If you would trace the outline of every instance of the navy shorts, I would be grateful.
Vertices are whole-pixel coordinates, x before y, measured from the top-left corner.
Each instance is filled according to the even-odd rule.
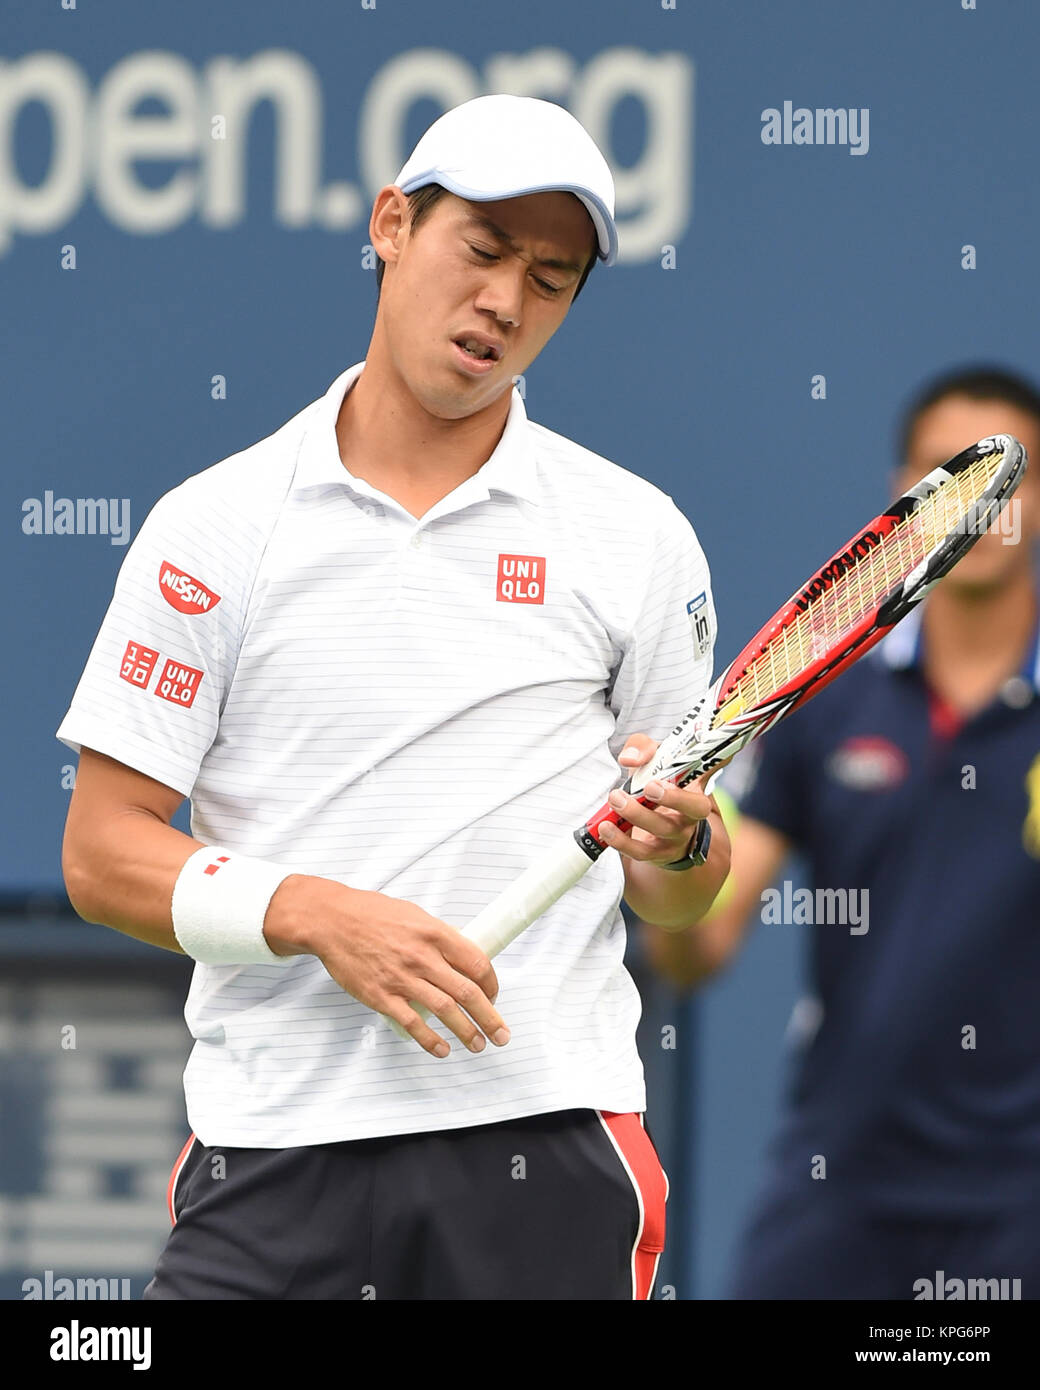
[[[284,1149],[209,1148],[190,1138],[171,1174],[168,1199],[173,1228],[144,1295],[145,1300],[563,1299],[622,1300],[649,1299],[664,1240],[667,1179],[641,1116],[575,1109],[475,1127]]]

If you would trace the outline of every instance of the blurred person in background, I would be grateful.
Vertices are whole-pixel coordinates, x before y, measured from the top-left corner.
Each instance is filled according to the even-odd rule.
[[[1040,663],[1035,540],[1040,521],[1040,392],[1030,382],[1001,370],[973,367],[928,382],[904,414],[893,494],[989,433],[1010,432],[1024,443],[1032,463],[1006,513],[915,613],[840,680],[735,760],[722,779],[739,807],[727,893],[699,925],[675,934],[644,924],[643,943],[655,967],[678,988],[692,990],[732,960],[753,921],[808,925],[810,991],[794,1014],[799,1036],[779,1127],[770,1145],[763,1185],[738,1251],[729,1296],[744,1299],[1040,1298]],[[792,852],[804,857],[812,899],[772,887]]]

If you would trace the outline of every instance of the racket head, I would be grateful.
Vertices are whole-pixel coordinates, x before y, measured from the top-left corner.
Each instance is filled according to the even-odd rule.
[[[864,654],[913,609],[985,533],[1009,501],[1027,466],[1026,449],[1011,435],[988,436],[929,473],[856,534],[802,585],[758,632],[720,676],[701,705],[684,717],[659,748],[654,760],[631,779],[630,790],[638,794],[651,778],[670,778],[680,785],[713,768],[816,694]]]

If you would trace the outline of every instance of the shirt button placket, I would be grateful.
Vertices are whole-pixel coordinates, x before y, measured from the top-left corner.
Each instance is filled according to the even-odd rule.
[[[414,603],[419,601],[420,597],[425,595],[426,586],[425,567],[425,554],[427,546],[423,530],[414,530],[409,538],[402,553],[402,582],[401,587],[402,597],[406,597]]]

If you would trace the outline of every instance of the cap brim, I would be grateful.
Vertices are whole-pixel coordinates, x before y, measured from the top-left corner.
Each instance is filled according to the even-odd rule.
[[[597,255],[608,266],[616,261],[619,247],[617,231],[612,214],[600,197],[589,189],[568,184],[548,184],[506,189],[474,189],[454,179],[441,170],[414,175],[398,185],[406,195],[430,183],[436,182],[458,197],[475,202],[494,201],[546,192],[569,192],[580,199],[588,212],[595,228],[598,246]]]

